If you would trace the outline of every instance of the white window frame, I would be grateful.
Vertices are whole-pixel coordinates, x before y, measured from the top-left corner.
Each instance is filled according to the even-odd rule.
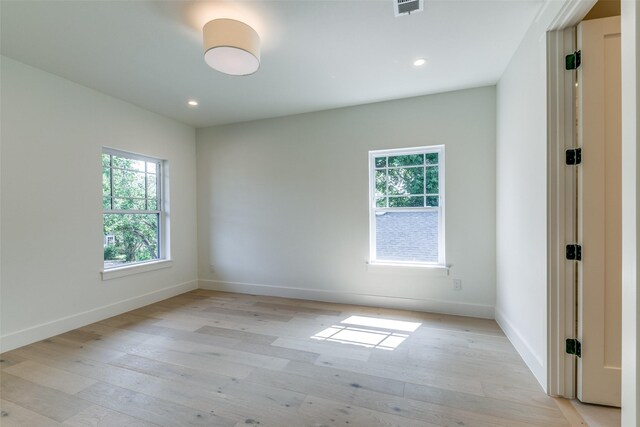
[[[446,267],[445,248],[445,145],[440,145],[369,151],[369,189],[370,245],[369,264],[376,265],[386,265],[432,267]],[[391,207],[381,208],[376,206],[375,158],[385,156],[391,156],[421,154],[429,154],[438,153],[438,192],[439,202],[437,207]],[[379,260],[375,257],[377,252],[376,241],[376,216],[377,212],[438,212],[438,262],[408,261],[395,261]],[[424,192],[416,196],[427,196]]]
[[[172,265],[170,261],[170,253],[166,230],[168,229],[167,220],[167,209],[164,189],[165,187],[165,167],[166,163],[164,160],[148,156],[105,147],[104,146],[101,153],[140,161],[156,163],[156,190],[157,210],[129,210],[107,209],[103,209],[103,214],[158,214],[158,258],[154,259],[124,264],[111,267],[104,267],[104,262],[102,272],[103,280],[125,276],[126,275],[168,267]],[[112,185],[110,190],[114,191]]]

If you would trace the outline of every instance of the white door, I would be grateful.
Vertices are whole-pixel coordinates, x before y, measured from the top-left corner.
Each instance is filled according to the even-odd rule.
[[[582,54],[582,64],[578,70],[578,140],[582,150],[582,165],[578,169],[578,237],[582,247],[582,260],[579,264],[578,281],[578,337],[582,346],[582,357],[578,359],[577,391],[579,399],[584,402],[615,406],[620,406],[621,392],[621,208],[621,78],[620,17],[583,21],[578,27],[578,48]]]

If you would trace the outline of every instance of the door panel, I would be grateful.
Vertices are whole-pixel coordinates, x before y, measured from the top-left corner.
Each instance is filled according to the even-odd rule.
[[[578,236],[583,248],[583,256],[578,275],[578,335],[582,345],[582,356],[578,361],[578,398],[584,402],[620,406],[621,366],[621,143],[620,17],[613,17],[582,22],[578,27],[578,47],[582,52],[583,61],[578,73],[578,138],[583,151],[582,165],[579,169],[578,216]]]

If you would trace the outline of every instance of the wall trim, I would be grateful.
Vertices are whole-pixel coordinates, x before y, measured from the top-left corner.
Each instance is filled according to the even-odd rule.
[[[379,307],[464,316],[493,319],[495,310],[494,306],[429,299],[422,299],[354,293],[350,292],[268,285],[208,280],[199,280],[199,288],[201,289],[248,294],[289,298],[347,304]]]
[[[548,29],[550,31],[565,29],[576,25],[580,22],[597,2],[597,0],[565,0],[564,5],[550,25]],[[552,0],[548,0],[544,6],[548,5]]]
[[[540,355],[538,355],[530,344],[526,339],[506,316],[502,310],[496,308],[495,313],[495,318],[497,323],[530,369],[541,386],[543,390],[547,374],[543,359]]]
[[[37,325],[4,335],[0,339],[0,352],[5,352],[75,329],[148,305],[197,289],[198,281],[193,280],[121,301]]]

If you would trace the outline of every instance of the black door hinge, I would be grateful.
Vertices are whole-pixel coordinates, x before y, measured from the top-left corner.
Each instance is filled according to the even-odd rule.
[[[575,244],[569,244],[571,245],[566,245],[566,259],[568,260],[572,260],[581,261],[582,259],[582,250],[581,245]]]
[[[574,70],[580,67],[581,63],[581,51],[575,51],[574,53],[566,56],[565,59],[565,69],[568,70]]]
[[[574,149],[570,149],[566,150],[566,165],[577,165],[581,164],[582,158],[581,148],[576,148]]]
[[[576,339],[566,339],[566,352],[567,354],[576,355],[577,357],[581,357],[581,343]]]

